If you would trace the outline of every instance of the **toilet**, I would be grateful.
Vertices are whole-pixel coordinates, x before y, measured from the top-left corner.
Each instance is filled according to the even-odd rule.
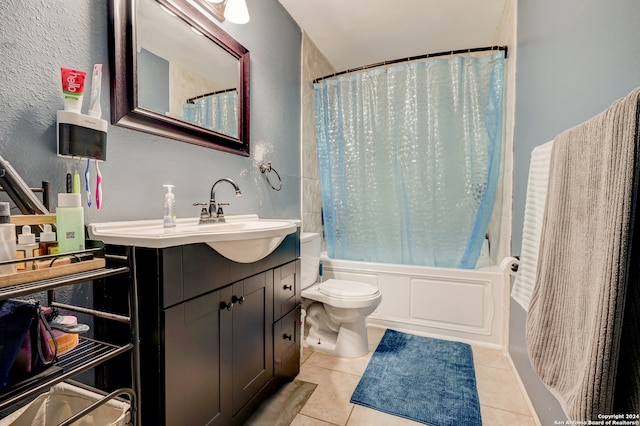
[[[368,354],[368,342],[366,324],[367,317],[374,312],[381,301],[382,297],[377,287],[365,283],[334,279],[318,282],[321,245],[321,236],[317,233],[301,233],[301,281],[303,306],[306,311],[306,321],[310,326],[306,343],[315,350],[332,354],[343,357],[358,357]]]

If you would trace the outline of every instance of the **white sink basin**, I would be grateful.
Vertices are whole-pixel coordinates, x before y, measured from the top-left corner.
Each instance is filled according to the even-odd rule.
[[[257,215],[227,215],[225,223],[207,224],[198,224],[199,218],[179,219],[175,228],[164,228],[162,220],[148,220],[117,222],[93,223],[88,225],[89,236],[93,239],[100,240],[107,244],[126,245],[154,248],[162,248],[197,243],[205,243],[227,258],[240,263],[249,263],[257,261],[267,256],[277,248],[287,235],[295,232],[298,225],[296,221],[286,220],[259,219]]]

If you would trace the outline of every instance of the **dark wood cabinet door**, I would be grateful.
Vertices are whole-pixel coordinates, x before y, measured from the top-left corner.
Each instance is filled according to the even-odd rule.
[[[233,285],[233,294],[235,302],[232,309],[233,317],[232,335],[233,359],[233,414],[237,414],[273,376],[273,366],[272,307],[273,274],[269,271],[245,279]]]
[[[227,425],[231,420],[230,408],[231,396],[227,390],[231,382],[231,356],[230,337],[228,331],[231,312],[221,306],[222,302],[228,302],[231,298],[231,288],[226,288],[199,297],[165,310],[165,425]]]

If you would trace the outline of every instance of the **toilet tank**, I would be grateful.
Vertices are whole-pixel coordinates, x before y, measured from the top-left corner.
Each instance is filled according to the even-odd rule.
[[[314,233],[302,232],[300,239],[301,278],[301,288],[304,289],[312,285],[317,281],[320,261],[321,241],[321,235],[318,233]]]

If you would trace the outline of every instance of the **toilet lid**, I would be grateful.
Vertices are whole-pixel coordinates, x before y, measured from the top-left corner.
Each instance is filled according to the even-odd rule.
[[[318,288],[319,292],[327,296],[343,298],[360,298],[368,296],[374,296],[379,292],[377,287],[367,284],[358,282],[330,279],[320,284]]]

